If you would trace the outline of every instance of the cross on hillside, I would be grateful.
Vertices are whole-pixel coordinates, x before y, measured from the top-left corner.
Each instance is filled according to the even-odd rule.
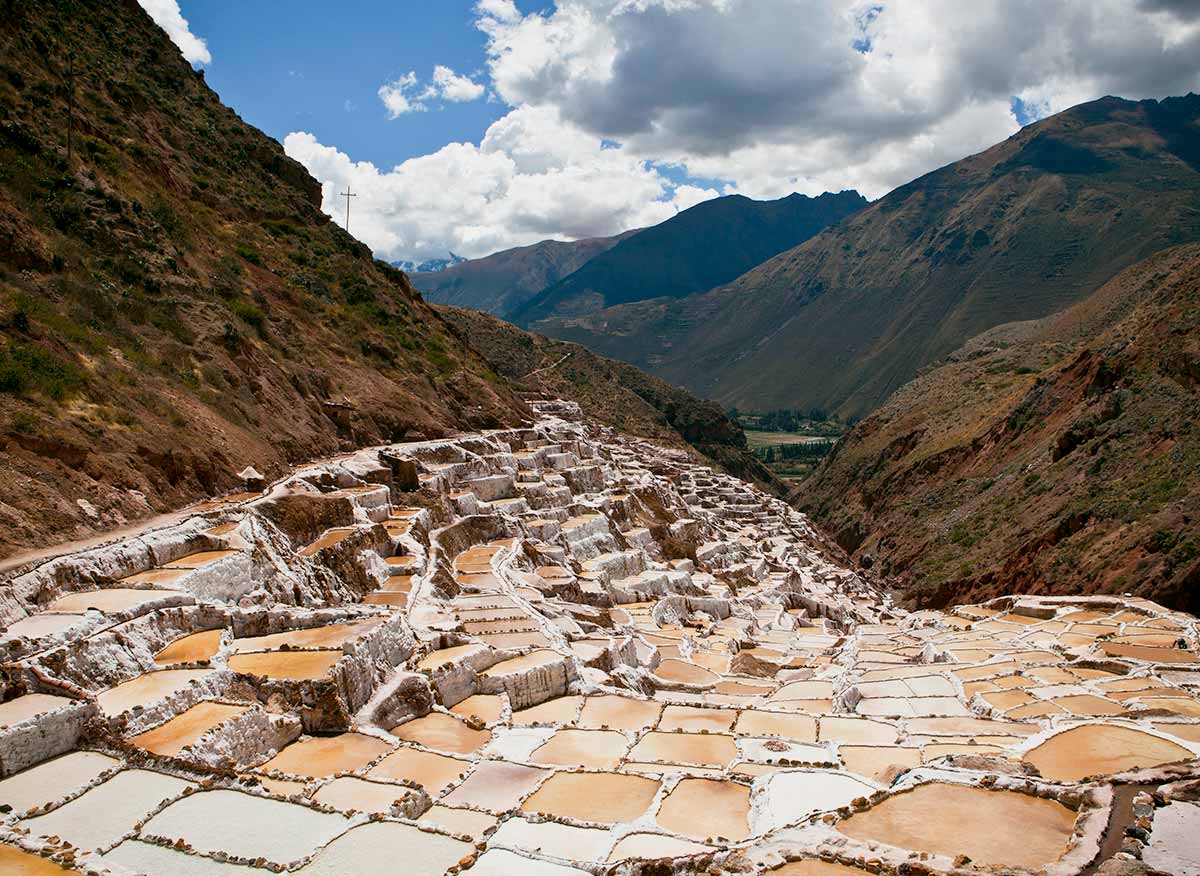
[[[349,227],[349,220],[350,198],[356,196],[356,193],[353,193],[348,185],[346,192],[341,192],[339,196],[346,198],[345,228],[348,233]]]

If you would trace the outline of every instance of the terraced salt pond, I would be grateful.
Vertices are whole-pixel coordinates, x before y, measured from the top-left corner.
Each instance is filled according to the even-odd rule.
[[[202,505],[203,521],[155,533],[155,555],[181,557],[147,570],[145,550],[107,545],[72,568],[10,584],[25,596],[0,603],[0,646],[9,657],[0,691],[0,872],[62,873],[49,856],[116,876],[247,876],[268,871],[325,875],[384,872],[486,876],[598,876],[613,864],[655,860],[652,873],[729,872],[794,876],[1023,871],[1077,876],[1101,848],[1113,780],[1160,790],[1137,800],[1138,836],[1104,838],[1103,849],[1140,848],[1165,861],[1188,835],[1187,780],[1200,778],[1199,630],[1194,618],[1133,597],[1004,597],[983,605],[908,612],[877,584],[837,564],[799,513],[743,484],[661,448],[595,431],[568,408],[535,402],[543,417],[535,427],[350,452],[300,469],[279,493]],[[419,494],[419,507],[395,507],[390,500]]]

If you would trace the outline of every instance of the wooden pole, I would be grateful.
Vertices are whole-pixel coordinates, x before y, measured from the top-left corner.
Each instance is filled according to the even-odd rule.
[[[356,193],[351,193],[349,185],[346,191],[339,194],[346,199],[345,224],[345,229],[348,233],[349,226],[350,198],[356,196]]]

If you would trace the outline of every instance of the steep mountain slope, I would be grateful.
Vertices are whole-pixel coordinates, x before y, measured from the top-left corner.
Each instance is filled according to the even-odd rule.
[[[878,411],[855,427],[802,488],[801,503],[849,550],[872,556],[883,573],[904,575],[916,602],[931,605],[1019,591],[1133,593],[1191,610],[1200,604],[1200,244],[1171,248],[1133,266],[1073,307],[1046,319],[1000,327],[981,336],[901,389]]]
[[[755,201],[742,196],[721,197],[697,205],[666,221],[629,237],[537,296],[512,314],[513,321],[552,336],[569,337],[577,320],[602,321],[605,308],[648,299],[684,297],[726,283],[774,255],[807,240],[822,229],[863,208],[867,202],[855,191],[810,198],[797,194],[773,201]],[[597,333],[595,349],[604,350],[603,333]]]
[[[1106,98],[1077,107],[1026,128],[999,145],[927,175],[895,191],[800,246],[770,260],[723,288],[676,302],[645,302],[608,310],[605,325],[589,327],[618,337],[628,359],[649,365],[656,374],[721,402],[751,409],[818,406],[849,416],[870,412],[927,364],[952,352],[967,339],[997,324],[1046,316],[1080,299],[1124,268],[1167,246],[1200,239],[1200,95],[1154,102]]]
[[[319,213],[320,186],[274,142],[226,108],[135,1],[7,0],[0,15],[0,553],[81,536],[236,486],[236,473],[249,463],[270,477],[290,462],[337,451],[345,446],[519,422],[528,412],[503,379],[460,340],[399,272],[373,260],[368,250]],[[68,159],[69,51],[74,53],[72,148]]]
[[[733,474],[782,497],[787,487],[749,452],[744,431],[714,402],[700,400],[686,391],[670,385],[626,363],[601,357],[578,345],[528,333],[500,319],[470,309],[445,306],[439,308],[452,327],[522,391],[575,400],[589,416],[624,433],[675,446],[688,447]]]
[[[625,237],[636,232],[626,232],[613,237],[587,239],[571,242],[548,240],[529,246],[510,249],[479,259],[470,260],[450,266],[438,272],[419,272],[409,275],[413,285],[431,302],[472,308],[505,318],[540,292],[577,270],[595,256],[613,247]]]

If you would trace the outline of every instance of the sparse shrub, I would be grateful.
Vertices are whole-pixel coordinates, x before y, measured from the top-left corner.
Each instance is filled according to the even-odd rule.
[[[53,356],[42,348],[33,344],[12,342],[0,347],[0,392],[16,395],[39,393],[55,400],[62,400],[82,389],[84,382],[83,375],[77,367]]]

